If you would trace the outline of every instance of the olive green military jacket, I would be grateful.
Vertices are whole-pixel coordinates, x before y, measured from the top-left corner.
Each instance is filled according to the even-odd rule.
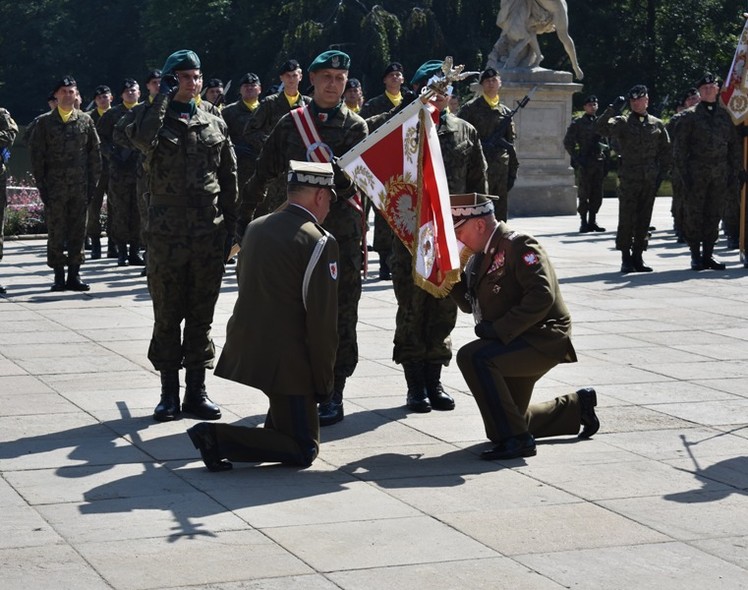
[[[253,116],[246,124],[243,133],[244,141],[253,151],[255,155],[259,154],[263,147],[264,143],[279,120],[293,109],[311,103],[311,98],[300,94],[299,100],[292,107],[288,102],[285,95],[282,91],[264,99],[255,111]],[[305,161],[306,157],[301,159]]]
[[[93,121],[90,116],[78,110],[74,110],[67,122],[63,122],[57,108],[38,117],[29,140],[29,146],[31,154],[31,165],[37,188],[43,193],[53,191],[78,192],[82,198],[90,198],[95,190],[101,170],[100,141]]]
[[[266,186],[273,179],[285,178],[290,160],[307,161],[307,149],[291,115],[287,114],[281,118],[268,137],[258,158],[255,172],[243,188],[239,215],[240,223],[251,220],[251,215],[258,203],[262,200]],[[341,104],[339,110],[325,121],[315,121],[320,138],[332,150],[333,156],[341,156],[367,136],[367,125],[362,118]],[[345,201],[355,193],[356,187],[344,173],[338,172],[335,178],[337,201],[333,203],[323,226],[339,240],[362,235],[362,226],[361,214],[354,209]]]
[[[473,254],[462,275],[462,280],[453,289],[451,293],[461,310],[473,313],[477,322],[490,321],[503,344],[509,344],[520,338],[542,353],[560,362],[575,362],[577,358],[571,340],[571,318],[563,299],[555,272],[543,247],[531,236],[511,230],[504,222],[500,222],[485,253]]]
[[[197,107],[189,121],[181,120],[176,112],[168,108],[169,99],[160,93],[151,104],[147,104],[135,114],[134,120],[126,129],[128,136],[134,145],[145,154],[145,167],[148,172],[150,198],[148,234],[177,235],[202,235],[223,229],[233,236],[236,214],[237,182],[235,157],[224,121]]]
[[[710,111],[705,103],[701,102],[692,109],[682,112],[674,128],[673,149],[674,166],[682,178],[687,182],[693,175],[694,170],[699,170],[699,174],[716,174],[723,177],[727,176],[726,180],[737,181],[738,172],[741,167],[741,148],[739,134],[728,113],[724,108],[716,103]]]
[[[247,143],[244,137],[244,131],[247,126],[259,108],[259,102],[254,110],[250,110],[241,99],[226,106],[222,111],[222,116],[227,124],[230,136],[238,158],[247,157],[255,159],[259,152],[254,152]]]
[[[594,125],[596,117],[592,115],[583,114],[582,116],[575,118],[569,126],[564,137],[563,142],[564,147],[572,158],[573,163],[578,164],[583,167],[591,164],[604,161],[604,149],[603,138],[597,131]]]
[[[329,395],[333,388],[333,371],[338,343],[337,326],[337,294],[338,248],[335,239],[320,226],[309,212],[295,204],[284,209],[256,219],[246,228],[237,268],[239,292],[232,315],[227,324],[226,342],[215,370],[217,376],[258,388],[270,396],[295,395]]]
[[[456,113],[458,117],[467,121],[477,129],[483,146],[483,150],[489,166],[506,166],[509,176],[516,177],[519,164],[515,151],[500,146],[495,143],[495,136],[500,127],[512,110],[500,103],[495,107],[490,106],[482,95],[469,101]],[[504,132],[499,136],[512,145],[516,138],[516,130],[512,119],[505,127]]]
[[[617,143],[616,148],[621,158],[619,175],[623,177],[630,175],[634,177],[641,176],[643,171],[653,175],[664,174],[670,167],[672,159],[672,149],[669,137],[663,122],[659,119],[648,114],[644,115],[638,115],[632,112],[627,116],[614,116],[614,110],[609,106],[595,122],[595,129],[602,135],[610,138]]]
[[[127,121],[132,119],[131,111],[139,106],[134,104],[133,109],[128,109],[122,103],[111,108],[101,116],[97,124],[97,129],[101,142],[102,154],[111,172],[119,177],[128,176],[135,177],[138,152],[132,145],[122,145],[114,134],[119,122],[123,117]]]

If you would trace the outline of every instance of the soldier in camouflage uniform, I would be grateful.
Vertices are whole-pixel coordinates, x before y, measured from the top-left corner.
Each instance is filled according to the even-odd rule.
[[[696,85],[702,100],[692,110],[684,111],[675,128],[674,147],[674,165],[685,186],[683,206],[683,232],[691,253],[691,270],[709,269],[722,271],[726,266],[713,258],[713,249],[718,237],[719,222],[726,200],[737,198],[738,174],[741,167],[741,149],[738,132],[727,111],[717,101],[719,86],[715,76],[707,72]]]
[[[631,112],[627,118],[618,114],[626,103],[626,99],[620,95],[595,122],[595,128],[599,134],[617,141],[621,161],[619,169],[619,220],[616,238],[616,248],[622,252],[621,272],[651,272],[652,268],[644,264],[642,254],[647,248],[648,233],[657,189],[672,160],[671,144],[663,122],[647,113],[649,101],[647,88],[643,85],[636,85],[628,91],[628,100]]]
[[[672,193],[671,214],[673,218],[673,225],[676,236],[677,242],[682,243],[686,241],[683,235],[683,202],[685,190],[681,176],[677,169],[674,165],[671,169],[671,177]],[[684,112],[698,104],[700,97],[696,88],[690,88],[678,101],[675,107],[675,113],[670,119],[666,125],[666,129],[673,145],[675,136],[675,128],[682,117]]]
[[[501,77],[494,68],[488,68],[480,74],[480,83],[483,90],[482,95],[468,101],[458,112],[457,116],[469,122],[478,131],[482,147],[488,166],[488,193],[500,197],[495,206],[495,215],[498,220],[506,221],[508,217],[508,194],[516,180],[519,164],[514,146],[516,131],[512,119],[507,120],[511,109],[500,102]]]
[[[91,259],[101,259],[101,214],[104,196],[107,192],[109,177],[106,159],[102,157],[102,169],[94,195],[88,209],[87,230],[87,237],[91,243]],[[105,85],[100,85],[95,88],[94,97],[95,106],[87,112],[97,126],[102,116],[111,108],[112,96],[110,88]],[[111,240],[111,215],[108,214],[106,224],[107,234]]]
[[[54,271],[53,291],[71,290],[78,291],[87,291],[91,288],[80,280],[79,271],[84,260],[87,208],[95,192],[101,169],[101,159],[99,138],[93,121],[90,116],[73,108],[78,93],[75,80],[68,76],[57,82],[54,93],[59,105],[52,111],[40,116],[37,120],[29,142],[32,170],[40,196],[45,207],[45,216],[48,228],[47,251],[47,263]],[[66,264],[68,268],[67,281],[64,274]]]
[[[110,239],[116,241],[118,252],[118,266],[132,265],[143,266],[144,262],[140,254],[140,219],[137,184],[137,169],[138,151],[129,146],[122,146],[115,141],[114,130],[118,122],[139,103],[140,89],[136,80],[129,78],[124,80],[121,92],[122,102],[105,113],[101,118],[97,126],[102,146],[102,154],[109,170],[108,205],[108,212],[112,219]]]
[[[4,226],[5,220],[5,211],[7,204],[7,188],[6,165],[10,155],[10,148],[13,144],[18,133],[18,127],[8,111],[0,106],[0,262],[3,257]],[[0,284],[0,294],[4,294],[7,290]]]
[[[285,62],[280,68],[278,73],[284,89],[262,100],[254,115],[248,122],[243,132],[244,141],[254,155],[259,155],[265,142],[279,120],[293,109],[309,104],[312,100],[299,92],[299,86],[303,77],[299,63],[292,59]],[[285,180],[281,174],[266,186],[267,196],[263,202],[257,204],[258,209],[255,215],[262,215],[273,211],[286,200],[286,191]],[[240,185],[241,192],[244,185]]]
[[[335,365],[335,381],[332,401],[320,405],[320,424],[324,426],[343,420],[343,392],[346,380],[354,371],[358,361],[358,351],[356,331],[361,285],[363,217],[360,205],[350,200],[355,195],[356,187],[342,172],[338,172],[335,180],[338,197],[323,225],[337,240],[340,253],[338,291],[338,328],[339,342]],[[313,102],[307,107],[328,156],[341,156],[367,136],[367,127],[363,119],[348,110],[341,99],[347,76],[350,60],[347,54],[337,51],[328,51],[319,55],[309,67],[310,78],[315,87]],[[290,160],[308,161],[307,147],[291,115],[287,114],[280,119],[268,137],[259,156],[255,173],[244,188],[239,216],[239,233],[241,233],[262,200],[265,188],[273,179],[285,186],[285,176]],[[277,208],[276,203],[264,210]],[[269,193],[266,199],[273,198]]]
[[[237,187],[236,182],[236,162],[225,122],[196,107],[194,93],[200,74],[200,60],[193,51],[182,50],[170,55],[164,66],[160,92],[153,102],[138,111],[127,132],[133,144],[145,154],[150,194],[147,232],[148,244],[148,285],[154,308],[154,328],[148,355],[155,369],[161,372],[161,399],[153,414],[156,421],[173,420],[180,412],[179,371],[183,366],[186,370],[186,390],[181,410],[207,420],[220,418],[222,412],[208,397],[205,388],[205,371],[214,365],[215,350],[210,331],[224,270],[224,244],[227,232],[234,232]],[[184,321],[183,335],[180,325]]]
[[[393,239],[391,262],[393,283],[398,306],[394,339],[393,360],[402,365],[407,383],[407,407],[413,411],[422,413],[429,412],[433,408],[439,410],[453,410],[455,401],[444,390],[440,382],[441,368],[450,362],[452,355],[450,335],[456,323],[457,307],[450,297],[436,298],[419,287],[413,282],[412,254],[400,240]],[[450,193],[487,193],[486,163],[476,129],[472,125],[450,113],[447,108],[448,96],[437,95],[434,104],[441,112],[437,133],[442,153]],[[423,64],[416,73],[411,83],[418,92],[432,76],[441,74],[442,60],[432,60]]]
[[[238,174],[238,186],[243,187],[254,172],[255,161],[258,153],[244,138],[244,132],[260,105],[258,98],[261,92],[260,78],[256,74],[248,72],[239,80],[240,88],[240,99],[226,106],[222,111],[222,115],[227,125],[237,158]]]
[[[605,166],[605,147],[604,138],[597,133],[594,128],[598,106],[597,96],[591,95],[585,99],[583,107],[585,114],[574,119],[568,128],[563,141],[564,147],[571,156],[572,166],[578,170],[578,210],[581,220],[579,233],[596,232],[602,232],[606,229],[596,224],[596,216],[602,204],[603,192],[603,184],[606,173]]]

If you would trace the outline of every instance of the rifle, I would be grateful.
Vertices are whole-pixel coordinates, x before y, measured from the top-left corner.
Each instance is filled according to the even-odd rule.
[[[485,152],[497,155],[501,150],[516,154],[514,144],[505,139],[506,132],[513,119],[517,112],[528,104],[538,87],[534,86],[526,96],[517,102],[517,106],[504,117],[495,131],[488,137],[480,141]]]

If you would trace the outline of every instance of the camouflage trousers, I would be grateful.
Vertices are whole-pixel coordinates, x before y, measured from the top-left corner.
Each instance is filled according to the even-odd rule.
[[[211,337],[211,327],[224,271],[223,248],[226,233],[221,229],[208,234],[194,236],[148,235],[148,287],[152,299],[154,314],[154,328],[147,356],[156,370],[177,370],[181,368],[212,368],[215,356],[215,347]],[[184,325],[183,335],[181,327],[182,321]]]
[[[695,171],[692,175],[690,184],[683,196],[683,232],[686,242],[690,244],[697,244],[702,243],[715,244],[719,235],[719,224],[730,189],[731,184],[728,179],[729,171],[726,166],[715,166],[709,171],[703,169]]]
[[[358,319],[358,306],[362,289],[362,275],[363,253],[361,247],[361,239],[359,235],[341,239],[337,238],[339,250],[338,299],[338,311],[337,326],[339,339],[334,370],[335,377],[351,377],[358,363],[357,325]]]
[[[671,177],[672,191],[671,213],[673,218],[673,227],[676,232],[683,232],[684,203],[685,193],[686,189],[683,182],[681,175],[674,169]]]
[[[111,237],[118,243],[132,243],[139,242],[141,238],[141,218],[136,177],[132,175],[122,175],[111,173],[108,192],[108,210],[112,220],[111,225]]]
[[[581,168],[578,177],[578,203],[577,212],[585,217],[588,213],[597,214],[601,206],[603,197],[603,184],[605,176],[605,171],[603,162],[595,162]]]
[[[92,199],[88,206],[87,233],[87,237],[99,237],[102,231],[101,222],[101,211],[103,206],[104,196],[107,191],[109,176],[107,167],[103,166],[101,174]],[[108,214],[106,224],[107,234],[110,235],[111,225],[111,214]]]
[[[48,231],[47,246],[47,265],[52,268],[71,265],[82,265],[85,259],[84,246],[86,233],[88,205],[84,187],[73,187],[72,191],[65,186],[65,190],[49,189],[48,203],[44,205],[45,217]]]
[[[390,264],[394,290],[398,305],[394,339],[393,360],[399,364],[418,361],[424,361],[448,365],[452,357],[451,339],[450,335],[456,323],[457,308],[451,297],[439,299],[429,294],[414,283],[412,275],[412,256],[399,239],[394,239]]]
[[[246,183],[254,173],[256,163],[256,159],[252,157],[241,156],[237,156],[237,176],[239,193],[241,196],[242,189]]]
[[[508,215],[508,182],[509,166],[503,162],[492,161],[488,164],[487,173],[487,178],[489,194],[500,197],[498,201],[494,201],[494,214],[497,220],[507,221]]]
[[[619,207],[619,218],[616,239],[616,249],[623,251],[643,251],[647,249],[648,241],[648,230],[650,226],[656,191],[656,176],[651,174],[639,175],[621,175],[618,191]]]

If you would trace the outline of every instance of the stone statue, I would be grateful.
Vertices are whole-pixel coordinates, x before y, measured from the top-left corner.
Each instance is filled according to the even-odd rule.
[[[575,46],[568,32],[568,8],[565,0],[502,0],[497,18],[497,25],[502,31],[488,58],[488,66],[499,70],[526,67],[538,67],[543,59],[537,39],[537,34],[556,32],[571,62],[576,78],[581,80],[584,74],[578,64]]]

